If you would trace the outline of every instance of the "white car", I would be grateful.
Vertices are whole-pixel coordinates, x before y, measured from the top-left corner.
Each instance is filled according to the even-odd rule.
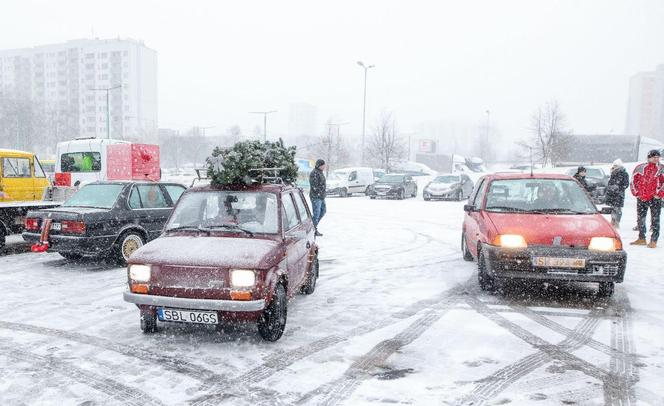
[[[354,168],[345,168],[336,170],[329,175],[327,181],[327,195],[334,195],[342,197],[350,196],[354,193],[358,193],[367,194],[369,189],[374,183],[374,174],[372,168],[359,167]]]

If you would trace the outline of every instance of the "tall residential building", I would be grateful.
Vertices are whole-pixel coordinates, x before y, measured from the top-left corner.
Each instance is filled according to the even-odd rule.
[[[157,96],[157,53],[135,39],[112,39],[72,40],[64,43],[9,50],[0,50],[0,97],[16,97],[29,100],[44,108],[49,120],[55,123],[61,138],[72,138],[82,136],[107,137],[107,91],[98,89],[118,88],[108,91],[108,104],[110,108],[110,134],[112,138],[155,142],[157,138],[158,113]]]
[[[301,136],[313,136],[317,135],[317,110],[316,106],[306,103],[290,103],[289,116],[288,133],[291,138],[294,139]]]
[[[664,142],[664,65],[659,65],[655,71],[647,72],[643,72],[635,75],[630,79],[628,109],[627,110],[626,133],[639,135],[645,137],[653,138],[658,140]]]

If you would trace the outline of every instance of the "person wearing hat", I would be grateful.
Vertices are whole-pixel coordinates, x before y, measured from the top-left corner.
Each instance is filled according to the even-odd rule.
[[[313,217],[312,219],[316,230],[315,233],[316,236],[323,236],[318,230],[318,225],[320,221],[326,213],[326,205],[325,201],[326,193],[326,181],[324,173],[326,162],[322,159],[318,159],[316,162],[315,167],[311,172],[309,177],[310,187],[310,198],[312,205]]]
[[[608,181],[606,195],[606,204],[613,209],[611,217],[612,219],[612,224],[615,228],[619,228],[620,221],[622,216],[622,207],[624,206],[625,190],[630,186],[629,176],[623,165],[622,160],[616,159],[612,164],[610,177]]]
[[[587,171],[585,167],[583,166],[579,166],[576,173],[573,176],[582,186],[587,192],[591,192],[595,187],[588,184],[586,177]]]
[[[664,195],[664,165],[659,163],[661,154],[659,150],[653,149],[647,155],[648,161],[639,165],[634,169],[631,190],[632,194],[637,198],[637,220],[639,235],[638,239],[630,243],[633,245],[646,245],[650,248],[656,248],[660,229],[660,217],[662,202]],[[651,221],[651,238],[649,243],[646,242],[646,219],[648,211],[650,209]]]

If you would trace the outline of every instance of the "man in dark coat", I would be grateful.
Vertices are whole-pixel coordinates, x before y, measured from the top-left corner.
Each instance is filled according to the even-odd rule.
[[[590,193],[591,191],[595,189],[595,187],[588,184],[587,180],[585,179],[586,177],[587,171],[585,167],[581,166],[579,166],[576,173],[573,176],[582,186],[586,191]]]
[[[622,208],[624,205],[625,191],[629,186],[629,176],[623,165],[622,160],[616,159],[612,165],[610,178],[608,181],[606,195],[606,204],[612,208],[612,224],[615,228],[619,228],[620,221],[622,216]]]
[[[322,159],[317,159],[314,170],[312,170],[309,177],[310,189],[310,198],[312,205],[313,216],[312,220],[316,228],[315,235],[318,236],[323,236],[318,230],[318,225],[320,221],[326,213],[326,205],[325,201],[326,193],[326,181],[324,173],[326,162]]]

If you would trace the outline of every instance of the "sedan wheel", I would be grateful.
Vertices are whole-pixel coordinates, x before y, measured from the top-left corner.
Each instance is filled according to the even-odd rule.
[[[277,341],[282,335],[285,329],[287,317],[287,298],[285,289],[282,284],[278,284],[273,295],[272,300],[261,316],[258,322],[258,328],[260,336],[267,341]]]
[[[134,231],[130,231],[122,234],[116,247],[116,253],[115,257],[122,265],[126,265],[128,260],[131,255],[145,244],[143,236],[138,233]]]

